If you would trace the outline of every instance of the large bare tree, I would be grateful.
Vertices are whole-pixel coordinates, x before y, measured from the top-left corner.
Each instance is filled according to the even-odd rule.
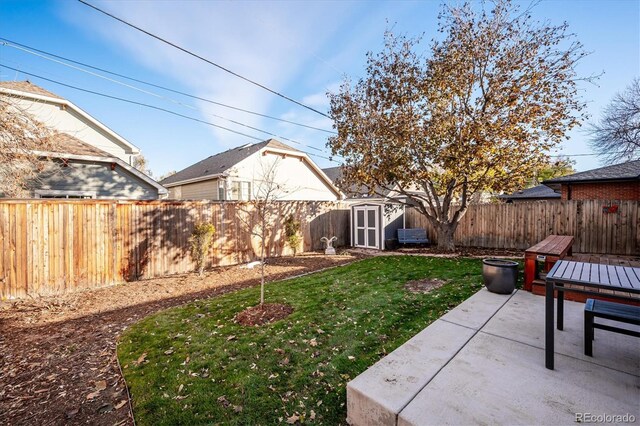
[[[36,119],[27,108],[20,103],[19,99],[6,96],[0,96],[0,196],[11,198],[21,198],[28,197],[32,188],[45,173],[52,173],[57,167],[47,154],[57,150],[58,144],[55,132]]]
[[[547,160],[546,153],[564,138],[566,132],[581,121],[584,104],[578,96],[575,65],[585,54],[582,45],[568,32],[567,23],[557,26],[534,22],[527,10],[521,11],[509,1],[497,0],[488,12],[484,3],[478,11],[468,4],[460,7],[445,7],[439,18],[439,31],[444,34],[443,40],[432,42],[430,55],[425,57],[417,51],[420,40],[385,33],[385,48],[378,54],[368,53],[367,75],[354,84],[345,80],[337,94],[330,94],[330,113],[338,133],[327,142],[333,154],[344,158],[343,185],[356,184],[366,186],[373,194],[395,189],[417,207],[436,229],[439,249],[454,250],[453,236],[459,222],[467,210],[470,198],[481,191],[502,192],[522,187],[537,168]]]
[[[599,121],[590,126],[591,139],[591,145],[595,152],[602,156],[605,162],[610,164],[620,162],[640,159],[640,78],[635,78],[624,92],[616,94],[603,112]]]

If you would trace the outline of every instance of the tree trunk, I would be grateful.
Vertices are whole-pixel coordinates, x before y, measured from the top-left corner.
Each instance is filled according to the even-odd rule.
[[[262,307],[264,304],[264,295],[265,273],[265,239],[266,233],[265,229],[266,219],[263,212],[261,219],[262,224],[261,235],[261,279],[260,300],[260,306]]]
[[[442,223],[436,227],[438,243],[438,249],[443,251],[450,252],[455,251],[454,236],[455,231],[457,227],[458,223]]]

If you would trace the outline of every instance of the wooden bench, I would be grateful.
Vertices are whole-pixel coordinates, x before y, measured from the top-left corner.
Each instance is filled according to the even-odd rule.
[[[549,272],[555,263],[561,259],[572,254],[572,245],[574,241],[574,237],[570,236],[550,235],[542,241],[536,244],[525,251],[524,282],[524,289],[528,291],[532,291],[534,280],[543,278],[538,275],[537,261],[544,262],[544,273]],[[544,287],[544,280],[539,282]]]
[[[402,228],[398,230],[398,242],[401,244],[429,244],[429,239],[427,238],[426,229],[420,228]]]
[[[596,317],[629,324],[640,325],[640,306],[636,306],[600,300],[587,299],[585,306],[584,323],[584,345],[585,355],[592,357],[594,333],[595,328],[606,330],[636,337],[640,337],[640,332],[636,331],[604,324],[600,324],[593,321]]]

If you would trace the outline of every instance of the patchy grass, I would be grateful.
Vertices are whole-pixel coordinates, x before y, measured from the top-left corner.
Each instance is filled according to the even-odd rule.
[[[131,327],[120,339],[118,353],[133,399],[135,417],[139,425],[174,424],[266,424],[298,421],[325,424],[344,424],[346,415],[346,383],[436,319],[482,287],[481,259],[451,259],[405,256],[371,258],[342,267],[296,279],[269,284],[266,289],[267,302],[290,304],[294,310],[288,318],[260,327],[247,327],[232,322],[236,314],[259,300],[259,289],[254,288],[172,309],[149,317]],[[407,292],[404,287],[407,281],[436,277],[448,283],[428,294]]]

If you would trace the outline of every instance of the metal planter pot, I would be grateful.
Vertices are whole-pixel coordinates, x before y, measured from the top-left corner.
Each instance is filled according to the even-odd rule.
[[[483,277],[485,287],[491,292],[502,294],[510,294],[514,291],[518,276],[518,263],[513,261],[498,259],[483,259]]]

